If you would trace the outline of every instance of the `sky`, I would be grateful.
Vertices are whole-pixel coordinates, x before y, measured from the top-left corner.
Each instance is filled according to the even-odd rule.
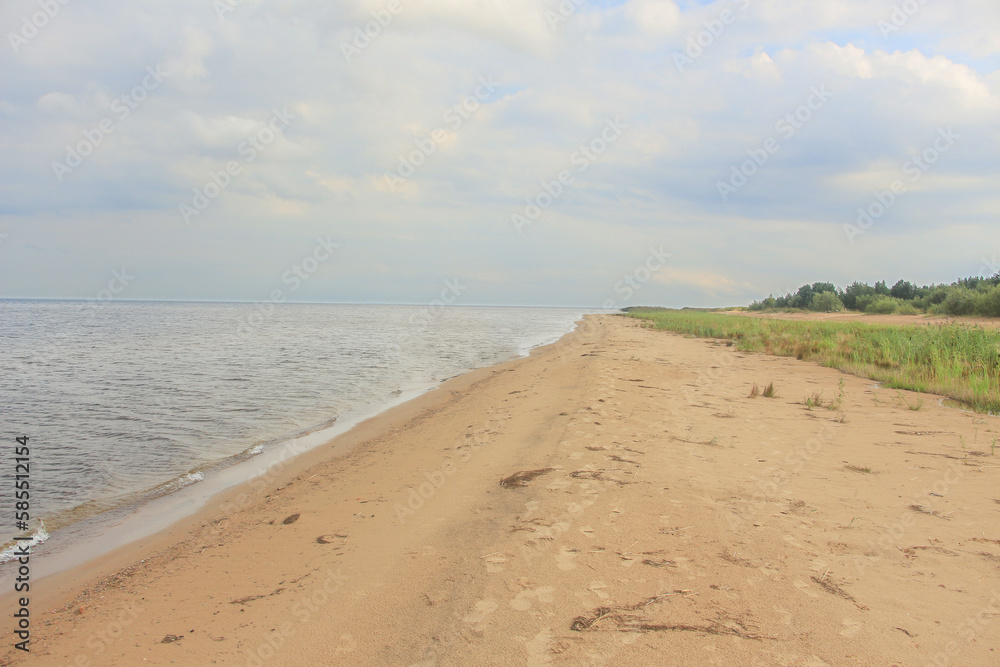
[[[993,0],[725,0],[707,3],[682,0],[185,0],[96,3],[79,0],[5,0],[0,12],[0,297],[39,298],[433,303],[599,307],[740,305],[814,281],[939,283],[1000,271],[1000,4]]]

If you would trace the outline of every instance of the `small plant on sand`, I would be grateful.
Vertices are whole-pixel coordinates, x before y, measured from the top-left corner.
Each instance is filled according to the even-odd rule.
[[[991,455],[995,457],[995,451],[997,444],[998,441],[998,437],[994,437],[991,442]]]
[[[811,396],[806,398],[803,402],[807,409],[811,411],[814,408],[819,407],[823,407],[822,393],[815,393]]]
[[[772,381],[765,388],[761,394],[766,398],[777,398],[776,390]]]
[[[845,379],[841,377],[838,384],[838,395],[836,399],[828,406],[827,405],[828,409],[836,411],[840,409],[843,399],[845,391]]]
[[[912,402],[906,398],[902,391],[897,391],[897,395],[896,397],[900,407],[904,406],[911,411],[920,411],[923,407],[924,403],[922,399],[917,399]]]
[[[865,467],[849,464],[844,467],[848,470],[855,472],[867,474],[872,474],[873,472],[871,468],[866,466]]]
[[[760,391],[758,385],[754,384],[750,392],[749,397],[749,398],[753,399],[760,395]]]

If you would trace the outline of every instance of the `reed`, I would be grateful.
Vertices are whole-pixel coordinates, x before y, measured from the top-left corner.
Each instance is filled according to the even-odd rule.
[[[656,328],[695,336],[731,340],[738,349],[814,361],[826,366],[873,379],[888,387],[943,395],[981,412],[1000,413],[1000,332],[975,325],[953,324],[918,326],[900,326],[855,322],[817,322],[754,318],[699,311],[636,308],[629,311],[627,316],[644,320]]]

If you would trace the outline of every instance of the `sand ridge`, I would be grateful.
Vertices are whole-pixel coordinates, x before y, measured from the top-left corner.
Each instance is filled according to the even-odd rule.
[[[998,664],[1000,604],[1000,461],[991,450],[1000,420],[940,406],[935,397],[879,388],[872,382],[802,361],[737,352],[727,344],[650,330],[626,318],[591,315],[575,333],[531,356],[446,383],[441,389],[360,429],[351,452],[310,463],[234,512],[215,510],[185,528],[184,539],[102,580],[80,582],[56,610],[37,615],[31,657],[8,653],[3,664],[450,665],[943,665]],[[776,398],[748,398],[751,386],[775,383]],[[818,394],[827,407],[808,408],[804,399]]]

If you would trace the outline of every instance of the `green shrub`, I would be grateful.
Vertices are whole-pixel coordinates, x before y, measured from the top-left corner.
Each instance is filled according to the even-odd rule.
[[[839,312],[844,309],[844,305],[835,292],[829,291],[824,291],[814,295],[810,304],[810,310],[820,312]]]
[[[865,312],[869,314],[893,314],[899,307],[903,305],[903,301],[890,296],[878,295],[865,307]]]
[[[894,314],[905,315],[917,315],[922,313],[923,311],[913,304],[914,303],[904,302],[897,307]]]
[[[1000,317],[1000,286],[994,286],[991,290],[982,295],[980,298],[979,310],[976,314],[987,317]]]
[[[955,287],[950,289],[948,294],[944,301],[935,309],[936,313],[954,316],[966,316],[974,314],[977,309],[978,295],[977,293],[965,287]]]
[[[867,308],[878,296],[873,292],[871,293],[859,295],[855,297],[855,305],[854,310],[865,312]]]

